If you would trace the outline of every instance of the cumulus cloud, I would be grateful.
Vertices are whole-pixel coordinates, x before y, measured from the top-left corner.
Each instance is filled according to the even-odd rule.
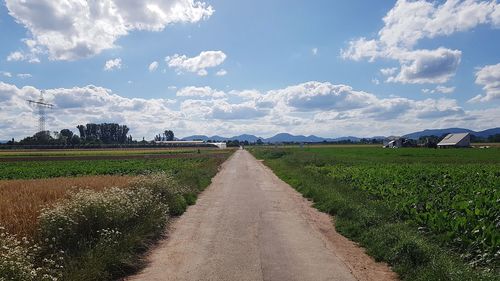
[[[157,67],[158,69],[159,63],[157,61],[153,61],[148,67],[149,72],[153,72],[156,71]]]
[[[4,71],[0,71],[0,74],[4,76],[5,77],[11,78],[12,77],[12,73],[10,72]]]
[[[431,89],[422,89],[422,92],[426,94],[440,94],[438,93],[445,94],[450,94],[454,92],[455,91],[455,87],[448,87],[441,85],[439,85],[435,87],[437,88]]]
[[[132,1],[107,0],[101,1],[53,0],[31,1],[15,0],[6,0],[6,6],[10,14],[19,23],[29,30],[33,40],[32,48],[27,51],[32,54],[33,48],[41,49],[49,55],[49,59],[56,60],[74,60],[91,56],[98,54],[107,49],[114,48],[116,40],[134,30],[160,31],[170,24],[184,22],[194,23],[209,17],[215,12],[212,7],[203,2],[191,0],[168,0]],[[13,58],[20,59],[27,54],[13,53]]]
[[[91,122],[116,122],[125,123],[131,127],[133,136],[146,135],[154,135],[154,131],[178,122],[183,118],[181,113],[170,109],[175,101],[164,99],[154,99],[126,98],[116,94],[106,88],[90,85],[82,87],[47,89],[44,96],[47,101],[56,106],[47,113],[47,125],[52,130],[66,128],[76,130],[76,125]],[[40,90],[30,86],[19,88],[13,85],[0,82],[0,120],[12,124],[5,132],[1,133],[1,137],[18,137],[33,134],[36,129],[37,116],[36,109],[29,106],[26,100],[39,98]]]
[[[47,127],[54,131],[66,128],[75,129],[76,125],[91,122],[117,122],[127,124],[131,129],[131,134],[136,138],[150,138],[167,127],[175,130],[177,135],[202,134],[219,134],[228,135],[244,133],[265,134],[269,135],[282,131],[304,134],[319,134],[325,136],[352,135],[362,136],[399,134],[430,127],[466,126],[472,128],[487,128],[497,124],[500,113],[495,109],[467,111],[454,100],[448,98],[416,100],[400,97],[381,98],[371,93],[357,90],[347,85],[337,85],[326,82],[312,81],[264,92],[254,90],[232,91],[226,93],[206,87],[186,87],[179,90],[175,101],[166,99],[148,99],[123,97],[106,88],[91,85],[82,87],[46,89],[45,100],[56,105],[48,114]],[[25,99],[37,99],[41,91],[29,85],[21,88],[0,81],[0,129],[0,139],[5,139],[30,135],[37,129],[37,111],[28,105]]]
[[[419,101],[415,102],[414,107],[414,112],[416,116],[421,119],[443,118],[443,117],[464,115],[466,113],[462,107],[458,106],[456,100],[448,99],[441,99],[437,100],[431,99],[425,99],[427,100]]]
[[[301,111],[326,110],[336,109],[337,110],[345,110],[357,108],[360,108],[367,105],[376,98],[374,95],[360,91],[353,90],[350,86],[342,85],[334,85],[330,83],[325,83],[313,81],[288,87],[284,89],[271,91],[268,95],[273,96],[280,99],[287,105]]]
[[[249,101],[241,103],[231,103],[226,100],[221,99],[213,100],[194,100],[190,99],[182,102],[181,106],[181,110],[190,116],[201,117],[205,119],[230,120],[235,120],[254,119],[265,116],[268,112],[268,109],[259,108],[253,101]]]
[[[15,75],[18,76],[16,77],[23,79],[31,78],[32,76],[31,74],[27,73],[20,73]]]
[[[398,68],[397,67],[394,67],[390,68],[386,68],[380,69],[380,72],[385,76],[389,76],[393,75],[397,72]]]
[[[316,56],[318,53],[318,48],[315,47],[311,49],[311,51],[312,55]]]
[[[0,75],[5,76],[3,77],[11,78],[15,76],[15,77],[23,79],[30,78],[32,77],[32,75],[27,73],[22,73],[14,74],[10,72],[4,71],[0,71]]]
[[[203,87],[199,87],[189,86],[183,88],[178,91],[177,91],[176,95],[179,97],[194,97],[207,98],[205,97],[214,98],[222,98],[226,96],[225,92],[219,91],[218,91],[207,86]]]
[[[434,38],[440,36],[448,36],[454,33],[470,30],[482,24],[488,24],[494,27],[500,27],[498,17],[500,6],[496,0],[486,1],[471,0],[467,1],[460,1],[452,0],[444,2],[431,2],[424,0],[413,1],[399,0],[383,19],[384,25],[375,39],[368,39],[363,37],[350,41],[347,48],[341,51],[341,55],[345,59],[359,60],[366,59],[373,61],[379,58],[386,58],[399,61],[401,65],[400,72],[397,76],[391,76],[395,73],[382,73],[390,76],[387,82],[414,83],[443,83],[449,80],[455,73],[460,62],[461,54],[460,50],[453,50],[442,47],[434,50],[415,50],[416,43],[425,38]]]
[[[397,97],[380,99],[376,95],[362,91],[355,90],[351,87],[346,85],[336,85],[326,82],[313,81],[291,86],[283,89],[270,91],[266,94],[255,99],[258,101],[273,101],[272,108],[280,108],[285,111],[292,112],[317,112],[317,117],[324,121],[328,116],[333,117],[333,120],[344,119],[363,119],[370,118],[376,120],[383,120],[388,121],[392,119],[403,115],[408,118],[419,119],[425,119],[456,115],[464,112],[462,108],[457,105],[455,100],[447,99],[434,100],[430,99],[420,101]]]
[[[110,71],[118,69],[121,69],[122,66],[121,62],[122,62],[121,58],[117,58],[115,59],[109,60],[105,62],[104,69],[106,71]]]
[[[212,68],[218,66],[224,62],[227,56],[224,52],[220,51],[202,51],[198,56],[192,57],[187,57],[186,55],[182,55],[176,54],[172,57],[168,56],[164,59],[169,67],[174,69],[180,74],[184,72],[189,72],[196,73],[200,76],[206,76],[208,73],[207,68]]]
[[[225,76],[227,73],[228,72],[224,69],[219,69],[221,70],[217,71],[215,75],[218,76]]]
[[[485,93],[482,95],[477,95],[469,101],[474,102],[484,102],[496,100],[500,100],[500,63],[493,65],[488,65],[481,68],[476,72],[476,78],[475,83],[483,87]]]
[[[451,50],[443,48],[441,48],[434,50],[419,50],[411,52],[408,52],[406,56],[400,60],[402,63],[401,70],[397,76],[392,76],[387,79],[387,82],[416,83],[445,83],[453,76],[461,60],[461,51],[455,50]]]
[[[25,55],[19,51],[17,51],[10,53],[7,57],[7,61],[20,61],[25,60]]]

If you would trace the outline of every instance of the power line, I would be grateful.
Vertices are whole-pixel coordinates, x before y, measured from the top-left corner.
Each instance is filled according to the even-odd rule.
[[[38,124],[38,132],[45,132],[46,124],[46,109],[51,109],[55,106],[53,104],[47,103],[45,101],[43,95],[45,92],[43,89],[40,93],[40,97],[37,101],[33,100],[27,100],[29,104],[38,109],[38,117],[39,115]]]

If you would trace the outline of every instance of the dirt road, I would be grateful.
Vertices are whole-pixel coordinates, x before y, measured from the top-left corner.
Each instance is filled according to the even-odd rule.
[[[225,163],[211,185],[200,197],[195,206],[190,207],[186,213],[174,223],[169,230],[169,236],[149,256],[150,265],[139,274],[127,280],[302,280],[329,280],[338,281],[365,280],[396,280],[395,276],[386,265],[377,263],[364,254],[363,250],[335,232],[330,217],[313,209],[305,199],[288,185],[275,176],[271,171],[246,151],[240,149]]]

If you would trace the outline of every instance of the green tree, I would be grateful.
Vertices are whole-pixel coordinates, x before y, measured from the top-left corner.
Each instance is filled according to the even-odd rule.
[[[165,130],[164,132],[165,140],[168,141],[173,141],[174,139],[174,132],[171,130]]]

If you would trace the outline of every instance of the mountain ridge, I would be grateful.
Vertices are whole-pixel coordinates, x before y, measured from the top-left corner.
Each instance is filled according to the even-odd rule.
[[[312,143],[319,142],[325,142],[347,141],[358,142],[362,139],[361,137],[349,136],[334,138],[328,138],[311,135],[307,136],[303,135],[295,135],[283,132],[268,138],[260,137],[250,134],[243,134],[231,137],[227,137],[216,135],[212,136],[200,135],[193,135],[181,138],[181,140],[199,140],[206,141],[210,140],[215,141],[232,141],[236,140],[241,141],[256,142],[259,138],[264,142],[274,143],[283,142],[308,142]],[[430,129],[427,129],[403,135],[404,138],[417,139],[422,136],[435,135],[439,137],[445,134],[452,133],[469,133],[484,138],[496,134],[500,134],[500,127],[492,128],[480,131],[474,131],[469,129],[461,128]],[[365,139],[382,139],[387,138],[384,136],[373,136]]]

